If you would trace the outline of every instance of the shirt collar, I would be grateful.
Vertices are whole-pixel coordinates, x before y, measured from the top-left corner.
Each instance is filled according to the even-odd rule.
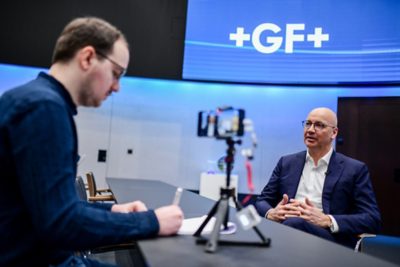
[[[42,78],[46,80],[51,84],[50,88],[57,92],[63,99],[66,103],[72,115],[76,115],[77,113],[77,108],[73,101],[71,96],[62,83],[61,83],[52,76],[44,72],[40,72],[38,76],[38,77]]]
[[[327,167],[329,164],[329,162],[331,157],[333,153],[333,147],[331,147],[329,151],[318,161],[317,166],[318,166],[323,162]],[[312,163],[313,165],[313,160],[307,149],[306,160],[306,161]]]

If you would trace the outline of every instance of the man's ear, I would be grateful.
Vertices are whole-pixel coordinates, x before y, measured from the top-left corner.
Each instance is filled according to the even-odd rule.
[[[332,141],[333,140],[337,137],[339,129],[337,127],[333,129],[333,133],[331,137]]]
[[[94,47],[90,46],[86,46],[78,51],[76,56],[78,61],[79,66],[85,71],[89,69],[93,63],[93,60],[96,55],[96,53]]]

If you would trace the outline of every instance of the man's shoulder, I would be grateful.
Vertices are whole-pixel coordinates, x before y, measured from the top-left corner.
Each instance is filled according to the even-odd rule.
[[[37,78],[24,84],[18,86],[5,92],[0,99],[0,104],[1,106],[5,105],[21,108],[34,105],[39,104],[43,102],[49,102],[61,104],[63,103],[62,98],[56,91],[52,90],[48,84]]]
[[[292,164],[297,165],[304,162],[306,157],[306,151],[302,151],[300,152],[289,154],[287,154],[281,157],[278,164],[280,164],[283,166],[294,165]]]
[[[47,85],[37,79],[35,79],[24,84],[9,90],[3,94],[0,98],[0,114],[3,114],[0,124],[7,123],[14,118],[18,117],[22,114],[29,114],[33,110],[40,107],[41,109],[53,107],[59,109],[59,108],[64,109],[64,103],[61,96]]]
[[[303,151],[298,152],[290,154],[289,154],[282,156],[282,159],[287,160],[304,159],[306,155],[306,151],[305,150]]]
[[[339,162],[344,162],[346,164],[357,166],[361,166],[366,165],[365,163],[361,161],[351,157],[343,154],[339,152],[335,152],[334,157],[335,155],[335,160]]]
[[[3,97],[5,98],[24,101],[31,101],[52,100],[57,101],[61,97],[53,90],[51,90],[50,86],[44,81],[39,77],[26,83],[18,86],[4,93]]]

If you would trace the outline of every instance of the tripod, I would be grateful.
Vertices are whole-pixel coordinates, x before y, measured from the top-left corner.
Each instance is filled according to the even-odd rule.
[[[220,197],[208,214],[206,219],[197,230],[194,234],[198,238],[196,242],[198,244],[202,244],[206,243],[205,251],[212,253],[216,251],[218,244],[231,245],[239,245],[262,246],[269,246],[270,242],[270,238],[265,238],[256,226],[252,227],[261,240],[260,242],[229,241],[225,241],[219,240],[220,229],[223,223],[225,231],[228,227],[229,211],[229,199],[232,198],[237,211],[239,211],[243,208],[237,200],[235,196],[235,189],[230,187],[230,178],[232,166],[233,166],[235,149],[234,144],[241,144],[241,140],[233,140],[230,136],[226,140],[227,146],[228,144],[227,154],[225,158],[227,179],[226,177],[226,188],[220,188]],[[216,219],[215,224],[208,240],[202,237],[201,238],[201,233],[209,221],[215,214]]]

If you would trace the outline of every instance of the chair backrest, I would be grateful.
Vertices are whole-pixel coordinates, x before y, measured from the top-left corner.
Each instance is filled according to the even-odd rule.
[[[395,236],[377,235],[374,237],[366,237],[362,239],[361,243],[361,247],[360,251],[367,254],[389,261],[394,263],[400,266],[400,237]]]
[[[83,180],[81,176],[77,176],[75,180],[75,188],[78,195],[81,200],[83,200],[87,201],[87,197],[85,185]]]
[[[89,172],[86,174],[88,187],[89,195],[89,196],[94,197],[97,193],[96,183],[95,180],[93,172]]]

